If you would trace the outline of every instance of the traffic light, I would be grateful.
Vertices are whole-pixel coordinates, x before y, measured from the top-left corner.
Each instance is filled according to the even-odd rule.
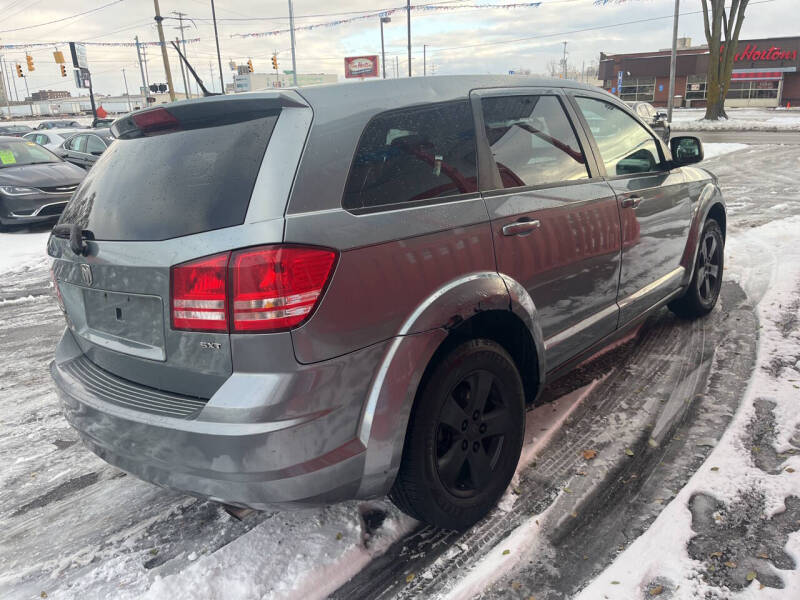
[[[162,83],[163,84],[158,84],[158,91],[162,93],[165,93],[168,89],[167,85]]]
[[[149,86],[149,90],[152,92],[158,92],[158,85],[156,84],[150,84]]]
[[[16,68],[18,77],[20,78],[24,78],[24,76],[21,65],[20,64],[16,64]]]
[[[247,62],[248,68],[251,73],[254,71],[253,64],[251,59],[250,58]]]
[[[55,62],[61,64],[65,63],[63,52],[56,50],[53,54]]]
[[[31,72],[35,70],[33,58],[31,55],[27,54],[26,53],[27,70]]]
[[[278,66],[277,55],[273,55],[271,60],[273,69],[277,71],[278,70]]]
[[[64,64],[61,64],[60,67],[62,77],[67,77],[67,73],[66,68]]]

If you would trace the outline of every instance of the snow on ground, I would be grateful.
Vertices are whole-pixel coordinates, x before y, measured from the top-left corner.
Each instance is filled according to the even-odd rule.
[[[704,157],[706,160],[720,156],[728,153],[733,152],[747,148],[748,144],[734,143],[703,143]]]
[[[740,108],[726,109],[728,120],[712,121],[703,121],[705,109],[675,109],[673,112],[672,131],[800,131],[800,110],[796,109]]]
[[[751,583],[737,593],[708,585],[703,577],[704,563],[690,557],[686,549],[694,536],[697,517],[690,509],[699,494],[709,495],[728,506],[730,510],[713,512],[719,525],[734,517],[732,507],[742,504],[743,491],[764,495],[764,516],[748,516],[749,526],[759,519],[766,521],[788,509],[790,496],[800,497],[800,458],[797,454],[799,415],[797,409],[800,385],[800,331],[797,323],[800,312],[800,247],[796,244],[800,218],[795,217],[772,222],[730,238],[726,248],[728,259],[726,274],[747,289],[753,279],[763,280],[765,269],[770,283],[756,308],[761,324],[757,366],[744,397],[731,425],[704,464],[659,516],[650,529],[619,555],[613,563],[577,596],[577,600],[622,599],[640,598],[648,594],[653,581],[663,581],[673,600],[702,598],[767,599],[786,599],[800,593],[800,532],[789,533],[785,551],[794,561],[796,567],[773,570],[768,561],[776,561],[778,556],[765,553],[755,556],[760,560],[750,564],[746,577]],[[778,460],[775,469],[765,470],[758,453],[774,450],[753,445],[752,422],[763,421],[763,412],[757,414],[757,406],[764,406],[764,401],[774,403],[775,434],[773,444],[775,453],[786,453],[785,460]],[[764,587],[760,580],[780,574],[785,588]],[[738,566],[721,554],[719,564],[734,570]],[[758,261],[747,260],[754,253],[762,258]]]
[[[39,232],[31,232],[27,230],[21,230],[11,233],[0,233],[0,274],[43,265],[49,260],[46,254],[46,245],[49,235],[49,231]]]
[[[40,122],[44,121],[59,120],[73,120],[83,125],[90,126],[94,117],[66,115],[68,116],[61,116],[41,117],[30,119],[26,119],[0,120],[0,126],[7,125],[26,125],[32,128],[36,128]],[[0,115],[0,119],[2,119],[2,115]]]

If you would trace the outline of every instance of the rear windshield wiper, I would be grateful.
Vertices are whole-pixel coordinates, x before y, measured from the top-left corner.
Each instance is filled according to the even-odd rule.
[[[89,247],[85,242],[86,239],[93,240],[94,236],[91,231],[82,229],[77,223],[70,224],[59,224],[54,227],[52,231],[52,235],[64,239],[69,239],[70,244],[70,248],[75,255],[82,256],[88,255],[89,251]]]

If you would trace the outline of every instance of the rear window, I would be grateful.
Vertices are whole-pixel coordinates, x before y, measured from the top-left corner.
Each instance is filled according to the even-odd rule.
[[[367,125],[357,148],[344,193],[343,205],[347,209],[354,210],[396,205],[416,201],[450,197],[477,191],[475,131],[470,107],[466,100],[385,113],[377,116]]]
[[[271,115],[231,124],[172,132],[167,134],[114,141],[96,162],[63,212],[60,223],[76,223],[91,232],[96,240],[141,241],[162,240],[243,224],[257,175],[273,129],[278,117]]]

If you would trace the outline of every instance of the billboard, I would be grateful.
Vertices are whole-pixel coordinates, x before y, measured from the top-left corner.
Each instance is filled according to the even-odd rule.
[[[379,69],[379,59],[378,55],[367,55],[369,56],[347,57],[344,58],[345,73],[345,78],[354,78],[377,77]]]
[[[88,63],[85,45],[79,43],[71,42],[69,44],[73,67],[75,75],[76,87],[81,88],[90,88],[90,76],[88,67]]]

